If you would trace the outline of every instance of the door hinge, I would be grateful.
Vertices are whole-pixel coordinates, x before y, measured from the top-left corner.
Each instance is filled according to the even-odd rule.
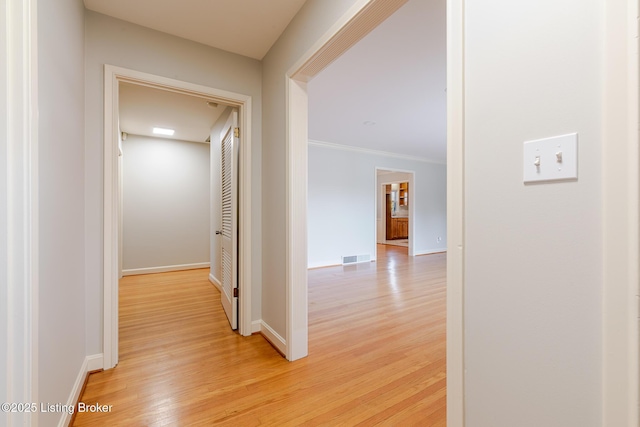
[[[234,137],[239,138],[239,128],[237,127],[235,128],[234,129]]]
[[[233,297],[237,298],[239,295],[238,288],[234,288],[233,291]]]

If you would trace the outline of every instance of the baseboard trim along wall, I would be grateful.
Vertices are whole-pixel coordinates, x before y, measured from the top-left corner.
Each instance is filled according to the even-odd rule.
[[[69,425],[76,410],[76,403],[78,402],[86,380],[89,373],[95,371],[103,370],[103,354],[97,354],[95,355],[86,356],[80,369],[70,395],[66,404],[67,409],[73,407],[73,411],[65,410],[67,411],[61,411],[61,418],[58,424],[59,427],[66,427]]]
[[[209,281],[220,291],[222,291],[222,287],[221,283],[218,279],[214,277],[212,273],[210,273],[209,276]]]
[[[432,249],[417,251],[413,254],[416,256],[421,255],[426,255],[440,253],[446,253],[448,249],[444,248],[439,248],[437,249]]]
[[[251,328],[252,333],[260,333],[262,330],[262,321],[260,320],[255,320],[257,321],[252,321],[252,330]]]
[[[123,270],[122,272],[123,276],[136,275],[158,273],[176,271],[196,269],[207,268],[211,267],[209,262],[205,262],[201,263],[188,264],[165,266],[144,268]]]
[[[342,266],[343,264],[341,259],[336,260],[323,262],[310,263],[307,268],[310,269],[329,267]],[[376,258],[372,257],[370,260],[357,263],[350,264],[350,265],[361,264],[365,264],[371,262],[376,262]]]
[[[273,345],[275,349],[283,355],[285,355],[287,348],[286,344],[286,340],[283,338],[268,325],[264,321],[260,320],[261,329],[260,332],[265,338],[268,341]]]
[[[87,372],[91,372],[104,369],[103,368],[103,355],[101,354],[94,354],[96,355],[91,355],[86,357],[87,365]]]
[[[342,260],[338,259],[337,260],[309,263],[307,267],[309,269],[320,268],[327,267],[338,266],[342,265]]]

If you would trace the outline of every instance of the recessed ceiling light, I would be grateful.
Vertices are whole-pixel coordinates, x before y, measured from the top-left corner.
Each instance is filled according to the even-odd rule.
[[[158,135],[173,136],[176,130],[164,128],[154,127],[153,129],[153,133]]]
[[[373,126],[377,123],[374,121],[367,120],[362,123],[366,126]]]

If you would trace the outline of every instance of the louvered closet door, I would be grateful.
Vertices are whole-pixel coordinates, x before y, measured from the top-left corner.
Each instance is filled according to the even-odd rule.
[[[232,112],[221,134],[221,181],[222,189],[221,193],[222,221],[221,233],[222,245],[221,255],[222,259],[222,283],[221,302],[233,330],[238,329],[238,298],[236,293],[238,285],[237,268],[237,210],[237,173],[239,141],[234,132],[237,127],[237,112]]]

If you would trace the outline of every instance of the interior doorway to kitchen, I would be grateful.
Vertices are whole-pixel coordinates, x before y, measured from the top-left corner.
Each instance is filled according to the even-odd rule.
[[[414,218],[415,174],[411,171],[376,168],[376,197],[375,220],[376,228],[375,232],[377,244],[407,247],[409,256],[414,256],[413,244]]]

